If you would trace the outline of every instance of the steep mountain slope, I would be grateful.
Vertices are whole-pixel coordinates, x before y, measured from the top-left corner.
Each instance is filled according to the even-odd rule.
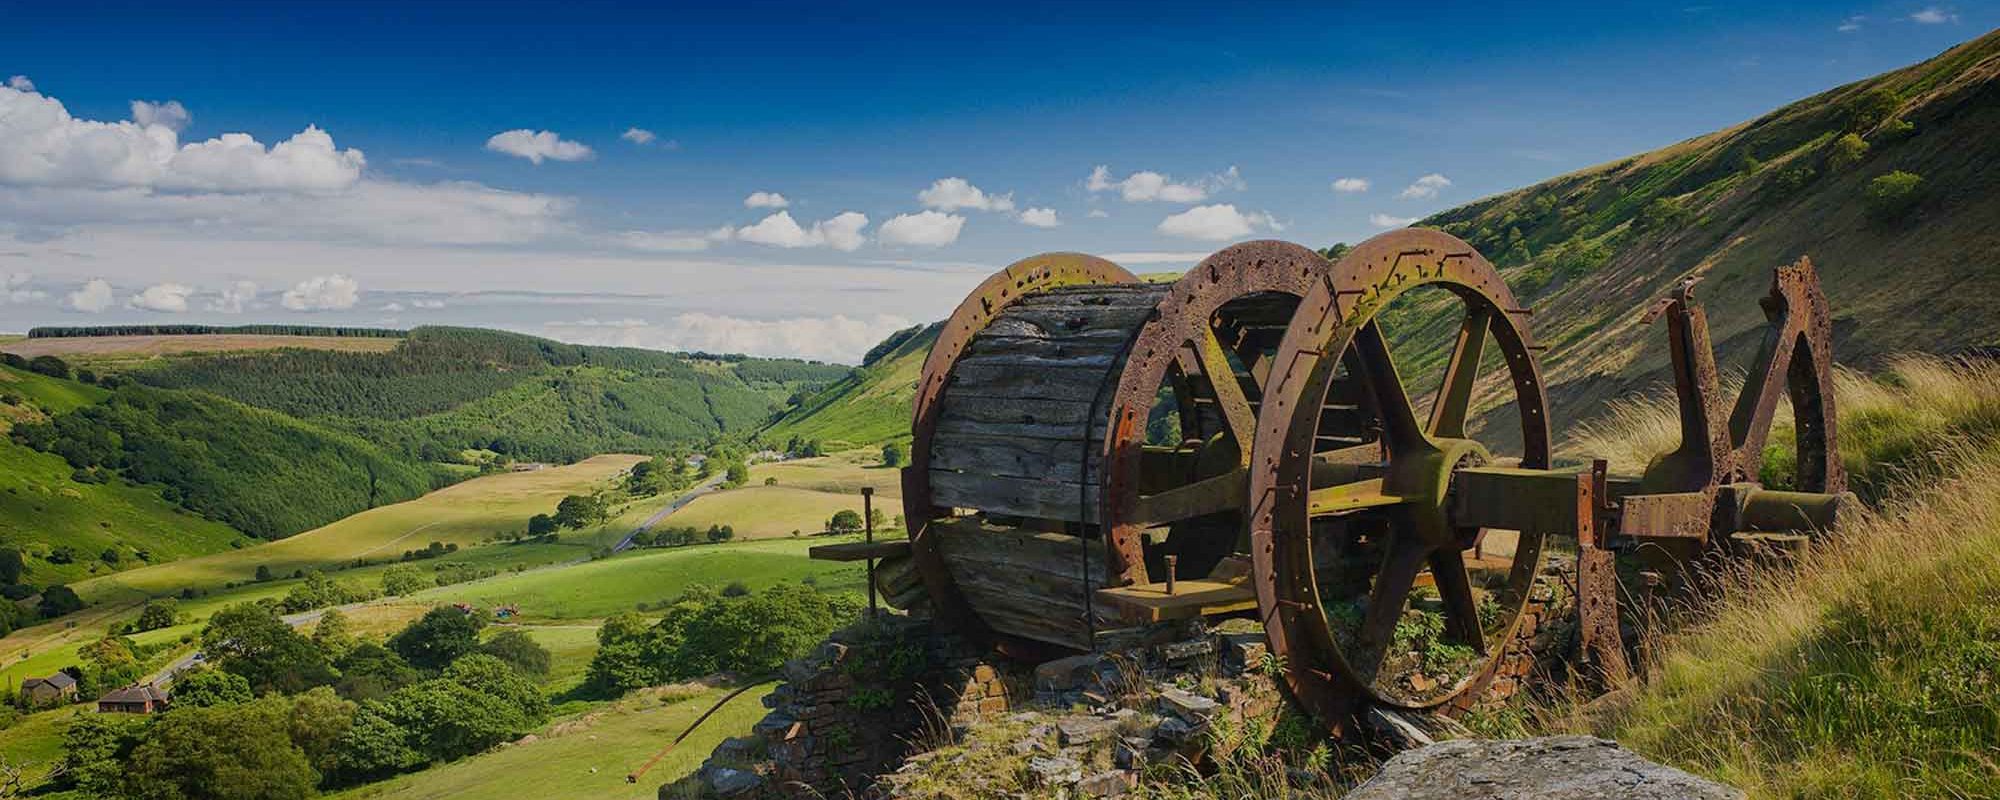
[[[764,441],[781,444],[794,437],[820,440],[831,450],[846,445],[867,445],[909,438],[909,419],[917,381],[925,359],[940,330],[941,323],[901,330],[869,352],[862,368],[793,407],[758,434]]]
[[[1668,362],[1663,331],[1642,329],[1639,310],[1685,278],[1698,278],[1722,364],[1739,367],[1754,354],[1764,321],[1758,306],[1772,268],[1808,255],[1817,266],[1836,317],[1836,349],[1842,362],[1864,364],[1897,351],[1951,352],[2000,342],[2000,31],[1916,65],[1824,92],[1735,127],[1443,212],[1419,223],[1461,235],[1506,268],[1509,282],[1534,306],[1537,337],[1551,346],[1543,362],[1558,421],[1589,414],[1605,400],[1664,378]],[[1914,191],[1898,197],[1894,188],[1898,172],[1918,176]]]

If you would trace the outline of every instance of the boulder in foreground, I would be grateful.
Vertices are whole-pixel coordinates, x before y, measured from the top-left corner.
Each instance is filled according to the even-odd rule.
[[[1634,800],[1735,800],[1745,795],[1732,787],[1648,761],[1608,740],[1586,736],[1556,736],[1518,740],[1453,740],[1406,751],[1393,757],[1378,774],[1349,794],[1346,800],[1495,800],[1523,798],[1542,800],[1581,800],[1603,798]]]

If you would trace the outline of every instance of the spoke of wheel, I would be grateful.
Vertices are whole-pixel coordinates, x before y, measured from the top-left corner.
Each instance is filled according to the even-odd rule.
[[[1311,489],[1308,494],[1308,515],[1314,517],[1344,514],[1364,509],[1395,505],[1403,502],[1402,498],[1384,493],[1382,477],[1363,480],[1326,487]]]
[[[1463,438],[1465,422],[1492,318],[1492,310],[1484,305],[1469,310],[1460,330],[1441,385],[1433,404],[1428,430],[1432,437]]]
[[[1386,650],[1392,641],[1396,624],[1401,619],[1407,598],[1426,559],[1428,549],[1414,538],[1399,532],[1391,549],[1385,556],[1377,573],[1365,617],[1357,637],[1363,654],[1363,663],[1352,665],[1372,678],[1386,656]]]
[[[1388,346],[1375,320],[1371,320],[1355,334],[1353,342],[1370,388],[1377,401],[1386,439],[1392,452],[1417,446],[1425,440],[1413,407],[1402,384]]]
[[[1202,335],[1194,347],[1211,394],[1232,436],[1239,445],[1242,463],[1248,465],[1250,456],[1250,444],[1254,438],[1256,418],[1236,374],[1212,328],[1204,326]]]
[[[1448,548],[1440,548],[1432,553],[1429,558],[1434,584],[1445,605],[1446,635],[1460,644],[1468,646],[1483,655],[1485,651],[1482,627],[1478,618],[1477,607],[1462,553]]]

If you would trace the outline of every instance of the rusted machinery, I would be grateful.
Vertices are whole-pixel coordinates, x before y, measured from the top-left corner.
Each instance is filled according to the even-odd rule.
[[[983,282],[947,320],[918,383],[910,464],[902,474],[908,541],[818,548],[822,558],[884,558],[877,582],[897,607],[924,607],[959,630],[1030,658],[1096,648],[1108,630],[1161,619],[1255,615],[1295,697],[1336,728],[1368,705],[1457,712],[1495,694],[1496,677],[1519,678],[1518,657],[1538,619],[1536,582],[1560,580],[1576,598],[1575,660],[1592,672],[1622,673],[1617,562],[1621,551],[1667,552],[1684,559],[1758,531],[1791,535],[1832,526],[1846,501],[1834,433],[1829,314],[1808,261],[1777,270],[1764,308],[1772,324],[1745,390],[1726,419],[1704,315],[1686,285],[1647,313],[1668,323],[1684,441],[1635,479],[1607,475],[1602,462],[1563,469],[1552,462],[1550,421],[1529,320],[1494,267],[1465,243],[1439,231],[1411,229],[1378,236],[1332,262],[1301,246],[1265,240],[1222,249],[1173,283],[1149,283],[1104,260],[1070,253],[1025,258]],[[1779,393],[1789,394],[1797,439],[1797,487],[1775,492],[1756,483]]]

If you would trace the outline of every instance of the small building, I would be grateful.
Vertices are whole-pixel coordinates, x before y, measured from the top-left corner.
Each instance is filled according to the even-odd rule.
[[[140,684],[111,691],[98,699],[98,712],[103,713],[118,713],[149,714],[164,710],[168,699],[166,694],[152,684]]]
[[[77,693],[77,681],[66,673],[58,672],[46,677],[29,677],[21,684],[20,693],[34,705],[41,706],[60,704],[73,701]]]

